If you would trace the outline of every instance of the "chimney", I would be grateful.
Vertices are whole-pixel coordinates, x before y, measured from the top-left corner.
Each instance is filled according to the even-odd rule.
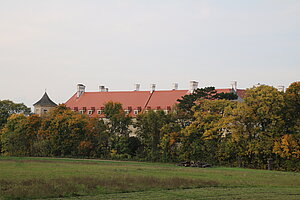
[[[134,83],[134,91],[139,91],[140,89],[140,84],[136,83],[135,85]]]
[[[178,83],[173,83],[173,90],[178,90]]]
[[[85,91],[85,86],[82,84],[77,84],[77,98],[79,98]]]
[[[105,88],[105,92],[108,92],[109,89],[107,88]]]
[[[280,85],[281,86],[277,86],[277,90],[281,92],[284,92],[285,88],[284,86]]]
[[[190,93],[193,93],[198,87],[198,82],[196,81],[190,81]]]
[[[155,91],[156,85],[157,84],[151,84],[150,87],[150,93],[153,93]]]
[[[233,91],[234,92],[238,91],[237,90],[237,81],[231,81],[231,88]]]
[[[101,85],[100,87],[99,85],[99,91],[101,92],[105,92],[105,86]]]

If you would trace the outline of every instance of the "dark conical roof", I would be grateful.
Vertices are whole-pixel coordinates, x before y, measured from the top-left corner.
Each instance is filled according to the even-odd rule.
[[[35,106],[51,106],[49,107],[53,106],[57,106],[57,104],[52,101],[49,97],[46,92],[45,92],[43,96],[39,101],[32,105]]]

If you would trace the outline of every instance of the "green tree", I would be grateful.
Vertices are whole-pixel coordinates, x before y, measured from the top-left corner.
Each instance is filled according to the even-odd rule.
[[[131,131],[129,127],[132,123],[132,118],[124,112],[123,107],[122,109],[122,104],[117,102],[109,102],[104,105],[104,113],[107,119],[106,125],[107,123],[108,127],[110,148],[113,151],[112,154],[114,156],[128,153],[130,147],[128,142]]]
[[[0,129],[4,126],[7,121],[8,117],[13,114],[18,114],[22,113],[26,115],[29,115],[31,112],[30,108],[26,107],[23,103],[15,103],[9,100],[0,100]]]
[[[109,102],[104,105],[104,112],[105,116],[108,120],[109,130],[112,136],[113,135],[117,135],[122,136],[129,137],[130,132],[129,127],[130,124],[131,126],[131,117],[125,114],[124,109],[123,111],[122,105],[121,103],[113,102]]]
[[[180,124],[179,124],[175,122],[171,122],[169,123],[164,125],[161,129],[161,139],[159,147],[160,147],[162,161],[166,162],[170,162],[178,161],[179,159],[180,136],[181,127]]]
[[[171,122],[171,116],[164,113],[164,111],[160,110],[156,112],[152,110],[149,110],[149,111],[141,114],[137,116],[137,120],[136,124],[137,130],[137,135],[140,139],[144,149],[143,152],[143,157],[149,160],[156,161],[160,159],[159,154],[160,151],[159,146],[161,142],[161,138],[162,136],[161,132],[161,128],[165,125]]]

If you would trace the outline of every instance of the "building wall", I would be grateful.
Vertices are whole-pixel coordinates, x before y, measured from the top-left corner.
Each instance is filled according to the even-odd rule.
[[[34,106],[34,114],[36,114],[40,116],[42,116],[46,114],[50,111],[56,107],[46,107],[38,106]]]

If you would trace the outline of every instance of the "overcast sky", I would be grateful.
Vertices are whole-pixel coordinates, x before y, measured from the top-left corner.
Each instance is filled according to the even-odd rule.
[[[218,0],[177,0],[105,0],[0,0],[0,100],[8,99],[31,106],[40,99],[46,88],[50,97],[57,103],[63,103],[75,93],[77,83],[85,83],[87,91],[97,91],[99,85],[105,85],[111,90],[133,90],[133,83],[141,83],[141,90],[148,90],[151,83],[157,83],[157,89],[170,89],[173,82],[179,83],[179,89],[188,89],[190,80],[199,81],[199,87],[214,86],[219,89],[229,87],[230,81],[237,80],[239,88],[248,88],[257,83],[262,83],[275,86],[282,85],[287,86],[291,83],[300,79],[300,0]]]

